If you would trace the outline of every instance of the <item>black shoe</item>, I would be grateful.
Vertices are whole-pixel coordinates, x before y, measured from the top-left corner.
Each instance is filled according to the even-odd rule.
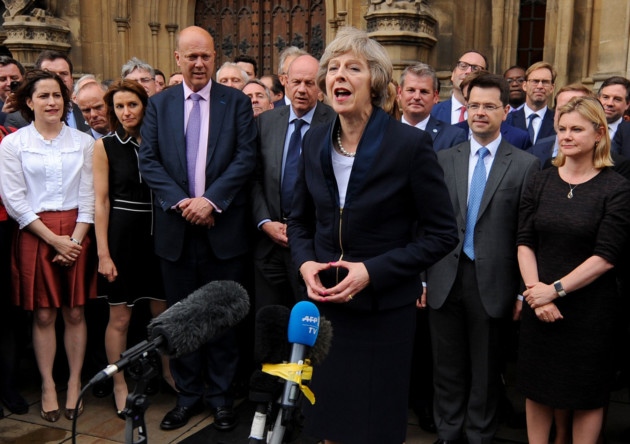
[[[433,417],[433,413],[431,408],[421,407],[423,408],[418,408],[414,409],[414,412],[417,416],[420,428],[425,431],[431,433],[436,433],[436,428]]]
[[[27,414],[29,409],[29,405],[26,401],[20,394],[15,391],[8,391],[10,392],[5,392],[1,399],[2,402],[7,408],[10,412],[15,414],[22,415]]]
[[[231,430],[235,428],[237,424],[237,420],[236,415],[232,406],[218,407],[214,413],[214,422],[213,424],[216,429],[220,431],[227,431]]]
[[[113,382],[111,379],[107,379],[107,380],[97,383],[92,386],[92,393],[95,397],[100,398],[107,397],[113,393]]]
[[[202,409],[201,404],[197,404],[190,407],[177,406],[167,413],[160,424],[160,428],[164,430],[173,430],[182,427],[188,423],[189,419],[197,414],[201,413]]]

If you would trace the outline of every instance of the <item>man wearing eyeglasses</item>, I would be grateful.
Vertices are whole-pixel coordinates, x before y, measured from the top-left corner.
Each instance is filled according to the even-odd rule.
[[[526,98],[526,94],[523,88],[525,81],[525,71],[521,66],[514,65],[506,70],[503,75],[507,82],[510,88],[509,101],[509,112],[513,112],[519,110],[524,106]]]
[[[516,127],[528,131],[532,144],[543,138],[555,135],[554,122],[554,111],[548,108],[548,103],[553,95],[556,76],[556,72],[552,65],[546,62],[536,62],[527,69],[523,86],[526,95],[525,104],[522,109],[509,114],[507,119],[507,123]]]
[[[477,72],[481,70],[487,70],[488,65],[486,56],[475,50],[471,50],[462,54],[456,63],[451,75],[452,89],[452,94],[451,98],[435,105],[431,111],[431,115],[440,120],[449,124],[454,124],[464,121],[467,116],[464,97],[461,90],[460,85],[463,79],[472,72]]]
[[[519,316],[522,303],[517,297],[520,281],[515,245],[520,197],[529,176],[539,169],[539,159],[507,143],[501,134],[501,123],[506,119],[509,89],[503,76],[485,73],[470,81],[468,92],[468,123],[473,135],[470,140],[437,153],[456,215],[460,242],[455,249],[427,271],[427,301],[434,367],[434,414],[438,437],[437,444],[460,443],[491,443],[497,428],[497,410],[501,392],[500,339],[506,323]]]
[[[149,97],[153,96],[156,92],[155,72],[153,67],[147,63],[133,56],[121,69],[121,77],[124,79],[134,80],[141,84],[147,93]]]

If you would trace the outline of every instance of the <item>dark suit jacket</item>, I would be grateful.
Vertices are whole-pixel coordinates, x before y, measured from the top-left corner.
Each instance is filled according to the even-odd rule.
[[[556,134],[554,126],[554,117],[555,113],[553,109],[548,108],[542,120],[541,126],[537,135],[536,142],[542,139]],[[509,113],[506,122],[510,125],[523,130],[527,132],[527,127],[524,107],[519,110]]]
[[[451,126],[451,119],[452,97],[446,100],[438,103],[434,105],[432,109],[430,114],[438,120],[443,122]]]
[[[15,111],[7,115],[4,125],[7,127],[13,127],[17,129],[27,126],[30,123],[25,120],[20,111]],[[91,130],[84,117],[78,105],[73,102],[72,105],[72,112],[74,116],[78,130],[86,133],[92,136]]]
[[[630,122],[624,121],[619,125],[616,133],[612,142],[612,150],[626,157],[630,158]]]
[[[448,194],[428,134],[395,120],[378,107],[373,112],[361,138],[350,176],[344,208],[340,210],[339,197],[331,157],[333,129],[338,122],[313,128],[304,136],[302,162],[288,224],[288,236],[292,255],[297,268],[306,261],[328,262],[343,259],[348,261],[363,262],[370,276],[370,284],[355,297],[347,308],[361,310],[381,310],[413,304],[421,291],[420,271],[434,263],[454,247],[457,239],[452,209],[448,202]],[[325,287],[330,287],[345,276],[344,270],[320,272],[320,277]]]
[[[244,254],[247,249],[248,196],[246,186],[255,167],[256,155],[256,131],[250,99],[238,90],[213,82],[210,97],[210,125],[206,166],[206,189],[203,196],[220,208],[222,213],[214,212],[215,226],[206,232],[211,247],[217,259],[228,259]],[[140,170],[146,182],[154,193],[155,215],[155,247],[157,255],[170,261],[176,261],[181,255],[187,223],[183,217],[171,209],[178,203],[189,196],[188,187],[184,119],[184,94],[182,85],[178,85],[150,98],[141,130],[142,142],[139,149],[140,157]]]
[[[287,106],[286,101],[285,103],[284,96],[283,98],[278,100],[274,102],[273,101],[274,109],[282,107]]]
[[[505,121],[501,125],[501,132],[502,138],[512,145],[520,149],[525,150],[532,146],[531,140],[530,140],[528,132],[514,127],[510,125]],[[467,136],[469,133],[469,126],[467,121],[463,121],[453,125],[465,129]]]
[[[428,132],[433,140],[433,148],[435,152],[445,149],[447,149],[466,141],[468,137],[467,131],[452,125],[446,123],[430,115],[425,131]]]
[[[254,223],[257,224],[261,221],[267,219],[278,221],[282,221],[281,206],[281,192],[282,164],[285,140],[289,124],[290,106],[282,106],[260,114],[257,119],[258,129],[258,155],[256,173],[252,193],[252,199]],[[310,128],[322,124],[331,122],[336,115],[332,108],[318,101],[316,106]],[[262,234],[261,239],[256,248],[256,257],[261,258],[267,255],[275,244],[266,235]]]
[[[541,164],[541,168],[543,168],[546,161],[552,157],[553,151],[554,146],[556,141],[556,135],[550,136],[538,141],[538,142],[526,151],[535,156],[539,159]]]
[[[519,206],[521,194],[530,175],[539,169],[539,161],[532,155],[514,147],[503,140],[499,146],[489,174],[488,179],[481,203],[475,228],[475,259],[478,287],[484,308],[489,316],[497,318],[509,315],[514,304],[520,283],[520,275],[517,259],[516,238]],[[459,241],[458,246],[436,264],[427,270],[427,299],[431,308],[438,309],[443,305],[451,290],[456,277],[463,246],[464,234],[466,223],[470,145],[470,140],[449,150],[439,151],[438,160],[444,171],[446,183],[455,212],[458,227]]]

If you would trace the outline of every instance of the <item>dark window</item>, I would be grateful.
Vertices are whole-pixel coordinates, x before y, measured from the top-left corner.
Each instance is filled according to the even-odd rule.
[[[527,67],[538,61],[542,61],[543,55],[545,26],[546,4],[546,0],[521,0],[519,19],[519,31],[517,53],[517,64],[524,67]]]

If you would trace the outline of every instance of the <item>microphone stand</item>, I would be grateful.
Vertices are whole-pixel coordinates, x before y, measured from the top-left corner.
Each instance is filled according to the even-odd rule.
[[[139,356],[138,361],[139,372],[134,378],[137,382],[133,392],[127,396],[125,408],[122,412],[126,419],[125,434],[125,444],[148,444],[147,430],[144,415],[149,405],[149,400],[146,394],[146,389],[150,380],[158,374],[157,370],[151,357],[151,353],[155,353],[155,348],[154,344],[142,342],[121,355],[124,359],[125,354],[135,354],[142,350],[135,350],[145,348],[147,350]],[[137,429],[138,440],[134,441],[134,433]]]

